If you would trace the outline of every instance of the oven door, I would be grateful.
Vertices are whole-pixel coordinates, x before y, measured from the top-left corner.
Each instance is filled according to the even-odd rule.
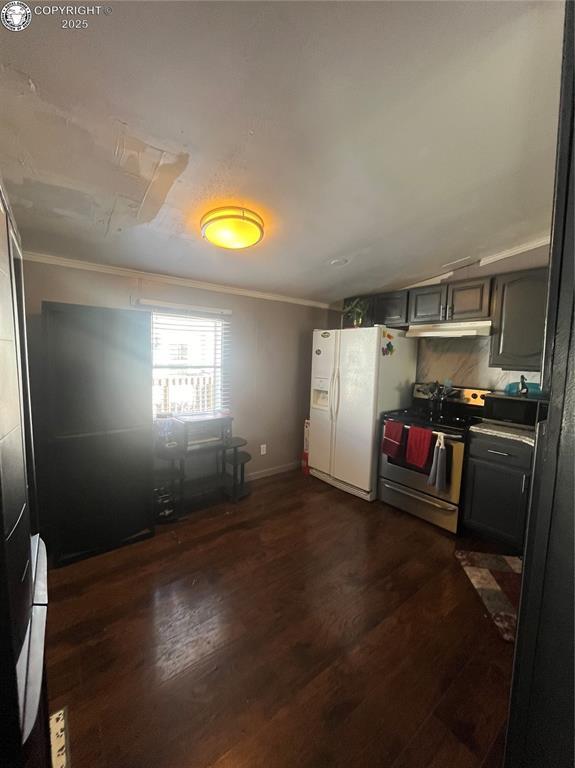
[[[452,533],[456,533],[458,528],[459,507],[424,493],[412,489],[406,486],[386,480],[380,477],[378,485],[378,499],[392,506],[410,513]]]
[[[455,436],[445,435],[445,446],[451,453],[451,470],[447,486],[443,491],[439,491],[434,487],[427,484],[428,476],[420,472],[391,459],[385,454],[381,453],[379,467],[379,474],[380,478],[406,487],[421,494],[442,500],[452,505],[458,505],[460,500],[465,444],[462,436]]]

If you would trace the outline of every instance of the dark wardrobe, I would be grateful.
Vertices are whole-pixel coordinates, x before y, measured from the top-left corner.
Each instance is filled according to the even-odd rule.
[[[50,542],[49,550],[56,564],[62,564],[86,555],[114,547],[153,532],[153,503],[151,320],[150,312],[44,302],[42,309],[43,349],[42,384],[37,388],[42,425],[42,444],[40,466],[42,496]]]
[[[48,711],[45,676],[44,645],[47,611],[47,562],[45,546],[39,535],[38,508],[36,492],[33,431],[29,396],[22,260],[20,243],[6,196],[0,185],[0,516],[2,528],[0,543],[0,765],[12,768],[42,768],[50,765]]]

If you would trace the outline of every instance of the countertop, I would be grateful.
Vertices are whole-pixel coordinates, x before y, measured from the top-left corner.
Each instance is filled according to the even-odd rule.
[[[535,429],[529,429],[487,422],[483,422],[470,427],[470,432],[478,433],[501,438],[515,440],[529,445],[533,447],[535,444]]]

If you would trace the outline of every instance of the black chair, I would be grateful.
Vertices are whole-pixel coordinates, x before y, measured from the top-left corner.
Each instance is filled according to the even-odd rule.
[[[245,480],[245,465],[251,460],[252,456],[246,451],[240,451],[239,448],[248,442],[241,438],[232,438],[224,451],[224,462],[231,466],[232,470],[230,495],[231,499],[235,502],[250,494],[249,484]],[[231,455],[227,452],[231,450]]]

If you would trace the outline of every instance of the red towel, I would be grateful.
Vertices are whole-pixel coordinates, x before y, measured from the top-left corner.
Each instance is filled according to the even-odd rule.
[[[407,442],[406,457],[406,462],[418,468],[423,469],[426,465],[428,461],[433,434],[432,430],[413,426],[410,426]]]
[[[401,450],[404,424],[400,422],[387,420],[384,426],[384,434],[381,447],[381,451],[392,458],[397,458]]]

